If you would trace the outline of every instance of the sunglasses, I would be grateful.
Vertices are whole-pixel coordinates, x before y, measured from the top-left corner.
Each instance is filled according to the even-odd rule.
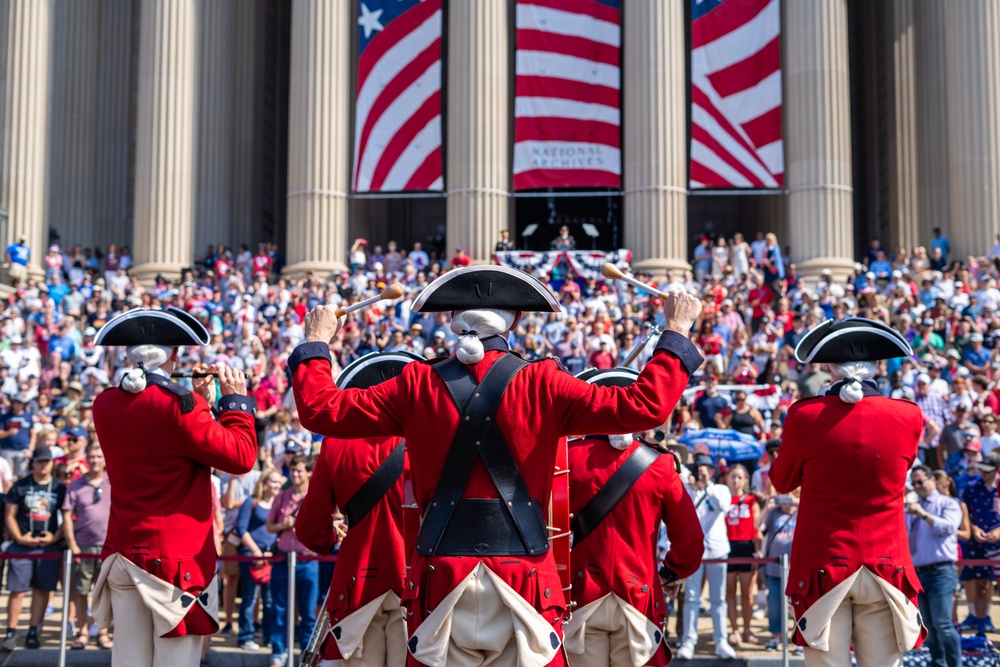
[[[94,504],[98,503],[102,499],[103,493],[103,487],[95,487],[94,489],[93,502]]]

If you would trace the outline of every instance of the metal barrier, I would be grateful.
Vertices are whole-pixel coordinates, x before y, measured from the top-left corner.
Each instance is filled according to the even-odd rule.
[[[216,561],[254,562],[265,561],[276,562],[287,561],[288,566],[287,642],[288,654],[287,667],[294,667],[295,623],[297,614],[296,605],[296,567],[299,562],[336,562],[337,555],[326,556],[291,552],[268,557],[242,556],[218,556]],[[101,554],[74,554],[67,549],[61,552],[26,554],[11,554],[0,551],[0,561],[17,559],[40,560],[62,559],[63,563],[62,583],[63,593],[58,667],[66,667],[69,607],[72,565],[74,559],[87,560],[101,560]],[[779,563],[781,567],[780,581],[783,605],[781,620],[782,648],[782,667],[789,667],[788,597],[785,593],[788,583],[789,559],[786,554],[776,558],[745,558],[703,559],[702,564],[720,563],[761,565]],[[1000,569],[1000,559],[964,559],[957,562],[955,566],[989,566]]]

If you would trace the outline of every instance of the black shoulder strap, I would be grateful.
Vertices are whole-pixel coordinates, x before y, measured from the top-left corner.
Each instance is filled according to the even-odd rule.
[[[573,544],[577,545],[591,533],[610,513],[639,478],[660,455],[657,451],[641,443],[627,458],[622,465],[596,494],[573,519],[571,525],[573,536]]]
[[[477,458],[481,456],[528,553],[541,553],[548,547],[545,525],[538,526],[530,495],[500,430],[494,427],[494,418],[503,395],[512,378],[529,363],[512,354],[505,354],[496,361],[478,384],[466,366],[454,358],[432,366],[444,382],[459,412],[460,420],[431,504],[424,516],[417,547],[418,553],[429,554],[435,553],[467,484]]]
[[[164,389],[176,395],[180,398],[180,406],[181,414],[186,414],[192,411],[195,405],[194,397],[190,390],[183,386],[168,379],[156,373],[148,372],[145,374],[147,385],[155,385]]]
[[[343,507],[344,513],[348,520],[350,527],[357,526],[387,493],[402,475],[404,470],[404,443],[400,442],[389,455]]]

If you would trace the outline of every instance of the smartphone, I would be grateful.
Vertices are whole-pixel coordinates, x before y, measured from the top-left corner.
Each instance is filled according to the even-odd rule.
[[[775,504],[779,506],[785,506],[790,505],[792,501],[792,496],[785,494],[781,495],[776,495],[774,498]]]

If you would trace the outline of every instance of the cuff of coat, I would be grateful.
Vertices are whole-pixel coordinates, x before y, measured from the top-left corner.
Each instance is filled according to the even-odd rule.
[[[671,569],[665,565],[661,565],[658,571],[659,575],[665,584],[670,584],[678,581],[681,577]]]
[[[255,401],[252,397],[238,394],[231,394],[222,397],[218,403],[218,412],[220,415],[228,411],[234,411],[243,412],[255,416],[257,412]]]
[[[321,342],[308,342],[298,345],[292,352],[287,361],[288,371],[290,376],[294,376],[298,366],[302,363],[311,359],[321,358],[326,360],[332,364],[332,359],[329,350],[329,344]]]
[[[688,375],[692,375],[704,362],[704,358],[689,338],[675,331],[663,331],[654,349],[669,351],[679,358],[687,371]]]

